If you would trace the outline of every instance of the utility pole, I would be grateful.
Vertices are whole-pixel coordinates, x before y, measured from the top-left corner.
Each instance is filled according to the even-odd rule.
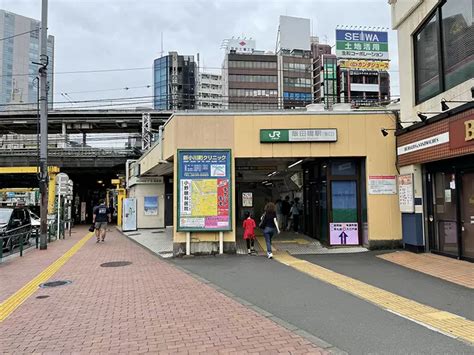
[[[41,200],[40,211],[40,249],[43,250],[47,249],[48,219],[48,184],[49,180],[48,175],[48,165],[47,161],[48,149],[48,118],[47,85],[47,68],[48,64],[47,47],[47,22],[48,0],[42,0],[41,28],[40,45],[40,60],[41,66],[39,70],[40,84],[40,155],[39,159],[40,169],[40,179],[39,184]]]

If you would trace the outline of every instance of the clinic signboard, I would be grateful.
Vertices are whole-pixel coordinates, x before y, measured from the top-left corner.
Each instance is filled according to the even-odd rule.
[[[189,232],[210,231],[228,231],[232,229],[231,216],[231,150],[178,150],[178,199],[177,230]]]
[[[283,143],[306,142],[337,142],[337,129],[333,128],[326,129],[260,129],[260,143]]]
[[[377,60],[389,60],[388,45],[388,33],[384,31],[370,31],[362,30],[340,29],[336,29],[336,54],[338,58],[345,58]]]

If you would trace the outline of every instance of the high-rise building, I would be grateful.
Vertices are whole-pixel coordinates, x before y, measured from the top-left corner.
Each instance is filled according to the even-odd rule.
[[[31,109],[36,107],[37,99],[37,85],[34,79],[38,74],[39,65],[33,62],[40,63],[40,29],[41,25],[40,21],[12,13],[4,10],[0,10],[0,36],[3,40],[0,43],[0,110],[13,109],[17,110],[22,109]],[[50,108],[52,108],[53,98],[54,42],[54,36],[49,35],[48,38],[47,53],[48,57],[48,100]]]
[[[170,54],[154,60],[154,108],[157,110],[171,110],[196,109],[196,64],[194,60],[194,56],[188,56],[180,55],[176,52],[168,52]]]
[[[267,54],[255,51],[251,54],[239,54],[232,51],[226,54],[223,66],[223,88],[225,108],[233,110],[255,110],[278,109],[278,81],[277,58],[276,54]]]
[[[201,110],[218,109],[223,109],[223,94],[222,79],[222,75],[213,73],[199,72],[198,77],[196,88],[197,96],[197,109]]]
[[[313,73],[312,77],[313,83],[313,103],[320,103],[322,100],[324,90],[323,69],[323,56],[327,55],[331,55],[331,46],[327,44],[323,44],[319,43],[318,37],[311,37],[311,55],[313,62]]]

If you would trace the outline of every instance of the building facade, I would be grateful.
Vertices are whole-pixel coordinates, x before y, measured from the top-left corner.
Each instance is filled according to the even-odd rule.
[[[234,253],[241,237],[238,229],[247,211],[259,219],[266,202],[290,196],[303,202],[302,233],[328,246],[342,246],[357,245],[372,248],[395,248],[401,243],[401,225],[396,188],[395,136],[382,137],[379,129],[393,124],[395,117],[384,111],[307,112],[302,110],[284,113],[229,112],[211,113],[175,113],[164,126],[162,140],[137,161],[141,177],[163,177],[165,186],[172,185],[163,208],[159,208],[160,219],[173,226],[174,255],[178,255],[190,251],[191,254],[215,253],[222,247],[224,252]],[[157,191],[162,191],[163,186],[157,186]],[[156,194],[148,189],[146,194]]]
[[[218,110],[223,108],[224,104],[223,100],[223,96],[222,75],[213,73],[199,72],[198,76],[196,88],[197,96],[196,108],[200,110]]]
[[[38,74],[39,66],[32,62],[40,62],[40,30],[41,25],[40,21],[12,13],[4,10],[0,10],[0,36],[3,40],[0,43],[0,71],[1,75],[0,96],[0,110],[13,109],[35,109],[37,100],[37,85],[34,79]],[[50,108],[52,108],[54,83],[53,79],[54,65],[54,36],[49,35],[47,49],[48,59],[48,100]]]
[[[273,54],[240,54],[231,52],[226,54],[223,65],[223,91],[225,102],[225,108],[232,110],[254,110],[277,109],[279,104],[278,81],[278,69],[277,56]]]
[[[196,64],[193,56],[186,56],[180,55],[176,52],[170,52],[167,56],[155,59],[153,69],[154,76],[153,80],[154,84],[154,106],[155,110],[175,110],[196,109]]]
[[[397,152],[401,175],[399,183],[404,189],[400,202],[402,216],[404,244],[407,248],[431,252],[474,261],[474,107],[473,100],[474,78],[473,0],[451,0],[441,1],[431,0],[408,2],[392,0],[392,25],[398,32],[400,76],[401,102],[401,123],[404,128],[397,132]]]

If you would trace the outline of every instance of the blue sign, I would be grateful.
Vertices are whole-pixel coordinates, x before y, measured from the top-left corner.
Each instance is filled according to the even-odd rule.
[[[178,150],[178,216],[177,231],[227,231],[232,229],[231,216],[231,150]]]
[[[336,41],[344,41],[361,42],[384,43],[388,43],[388,32],[373,31],[355,30],[350,30],[336,29]]]

